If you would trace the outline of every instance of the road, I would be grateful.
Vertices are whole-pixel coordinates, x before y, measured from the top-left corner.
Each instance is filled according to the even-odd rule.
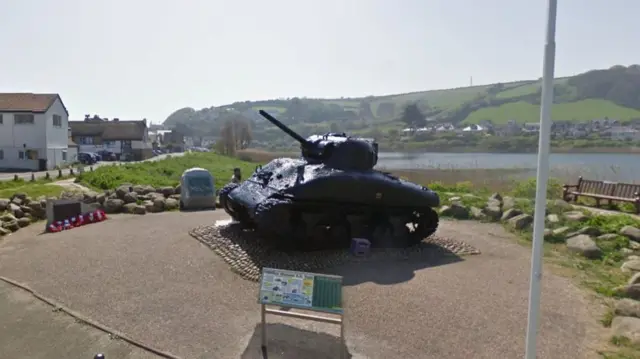
[[[165,154],[159,155],[143,161],[121,162],[109,162],[105,161],[99,162],[93,165],[94,168],[106,165],[111,165],[115,163],[135,163],[140,162],[155,161],[163,159],[170,155],[173,157],[182,156],[185,152],[175,153]],[[0,181],[12,180],[16,174],[20,178],[27,180],[31,179],[31,172],[2,172],[0,175]],[[36,178],[44,178],[48,172],[53,179],[58,175],[58,170],[49,170],[51,171],[43,171],[33,172]],[[68,175],[69,169],[64,169],[63,173]]]

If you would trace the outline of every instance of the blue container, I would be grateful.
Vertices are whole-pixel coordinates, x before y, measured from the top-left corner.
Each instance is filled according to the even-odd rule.
[[[353,255],[358,256],[364,256],[368,254],[370,249],[370,241],[366,239],[362,238],[352,238],[350,249],[350,251]]]

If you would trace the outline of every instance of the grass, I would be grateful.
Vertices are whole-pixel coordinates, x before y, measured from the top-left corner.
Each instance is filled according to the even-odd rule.
[[[515,86],[509,89],[502,91],[495,96],[501,99],[514,98],[527,95],[535,94],[541,87],[541,81],[536,81],[536,82],[519,86]],[[554,80],[554,85],[561,85],[567,82],[568,78],[558,78]]]
[[[156,187],[169,186],[175,186],[179,183],[182,173],[189,168],[198,167],[204,168],[210,171],[216,180],[216,188],[220,188],[228,182],[232,175],[234,167],[239,167],[245,177],[254,171],[256,164],[212,153],[202,153],[190,153],[183,156],[168,158],[161,160],[115,166],[102,166],[91,172],[86,172],[78,176],[78,181],[97,189],[112,189],[126,183],[133,184],[144,184]]]
[[[12,180],[8,181],[0,181],[0,198],[9,198],[17,193],[25,193],[28,197],[36,198],[41,196],[50,197],[57,197],[64,191],[63,187],[51,184],[54,181],[42,179],[33,182],[20,179],[17,181]]]
[[[564,103],[554,104],[552,111],[552,118],[559,120],[569,120],[583,121],[607,117],[624,121],[640,117],[640,111],[633,109],[620,106],[608,101],[600,99],[591,99],[568,103]],[[513,119],[520,123],[528,123],[539,122],[540,106],[521,101],[506,104],[496,107],[487,107],[473,112],[462,122],[466,124],[480,123],[483,120],[490,119],[495,124],[506,124],[509,120]]]

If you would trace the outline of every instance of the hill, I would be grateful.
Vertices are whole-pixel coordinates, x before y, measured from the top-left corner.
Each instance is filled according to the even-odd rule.
[[[243,117],[253,121],[254,139],[277,145],[283,141],[288,142],[277,129],[259,118],[256,110],[263,109],[270,112],[304,136],[317,132],[344,131],[356,133],[397,130],[404,126],[397,119],[407,104],[416,103],[430,120],[441,123],[468,124],[489,120],[496,124],[505,123],[510,120],[522,123],[538,121],[541,86],[540,79],[469,87],[359,98],[319,99],[299,98],[238,102],[228,105],[197,110],[190,108],[179,109],[168,117],[163,124],[169,127],[176,127],[188,134],[203,134],[217,136],[222,122],[226,119]],[[555,80],[553,119],[565,121],[585,121],[606,117],[623,122],[640,119],[640,65],[624,66],[617,65],[607,69],[595,70]]]

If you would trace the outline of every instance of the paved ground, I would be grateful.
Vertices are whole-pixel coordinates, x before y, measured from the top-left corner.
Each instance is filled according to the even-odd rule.
[[[225,217],[220,210],[215,212],[150,214],[143,217],[119,216],[104,222],[56,234],[36,235],[41,228],[26,228],[0,243],[0,275],[17,280],[83,314],[144,342],[185,358],[259,358],[257,285],[239,278],[213,253],[187,234],[188,229]],[[413,264],[404,262],[346,265],[333,271],[345,275],[347,347],[353,358],[519,358],[524,354],[530,251],[516,244],[500,226],[470,222],[443,221],[438,234],[465,240],[483,251],[482,255],[466,257],[463,261],[436,266],[432,263]],[[543,282],[539,358],[570,359],[593,357],[589,348],[597,347],[602,334],[595,312],[582,292],[566,279],[552,275],[547,270]],[[269,319],[269,358],[335,358],[339,345],[333,336],[338,334],[337,328],[327,325],[274,317]],[[0,350],[17,344],[0,338]]]
[[[78,322],[72,317],[60,312],[52,312],[52,307],[37,299],[28,292],[17,288],[4,282],[0,282],[0,338],[0,357],[8,359],[18,359],[22,358],[37,359],[63,358],[92,359],[96,353],[103,353],[107,358],[130,359],[157,358],[151,354],[120,340],[114,340],[106,333]]]

